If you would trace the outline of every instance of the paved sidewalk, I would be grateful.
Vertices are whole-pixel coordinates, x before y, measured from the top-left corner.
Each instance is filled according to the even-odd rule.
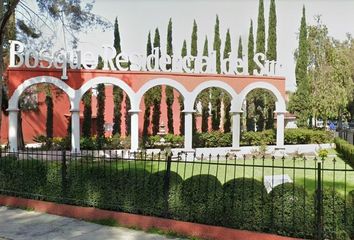
[[[145,240],[157,240],[172,239],[168,237],[159,235],[146,233],[142,231],[138,231],[120,227],[113,227],[105,226],[78,220],[76,219],[36,212],[9,208],[0,206],[0,240],[64,240],[70,239],[81,240]]]

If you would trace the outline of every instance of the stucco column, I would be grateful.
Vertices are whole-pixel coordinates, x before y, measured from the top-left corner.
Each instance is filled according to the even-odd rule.
[[[240,120],[242,112],[243,111],[239,111],[235,112],[231,112],[232,114],[232,150],[239,150],[240,146],[240,130],[241,132],[240,125]]]
[[[78,109],[72,109],[71,111],[70,109],[71,115],[71,149],[72,153],[76,153],[74,154],[80,153],[80,115],[80,110]]]
[[[16,152],[18,151],[17,140],[18,122],[18,115],[19,109],[7,109],[7,110],[9,113],[9,127],[8,131],[9,143],[10,152]]]
[[[131,119],[131,152],[137,152],[139,147],[139,114],[140,110],[129,110],[130,115]]]
[[[185,120],[184,124],[184,148],[186,152],[191,151],[193,151],[192,145],[193,133],[193,113],[196,111],[194,110],[185,110],[183,111]]]
[[[284,126],[285,128],[284,122],[285,116],[285,112],[275,112],[277,115],[277,120],[276,125],[277,123],[276,140],[276,148],[279,149],[284,149]]]

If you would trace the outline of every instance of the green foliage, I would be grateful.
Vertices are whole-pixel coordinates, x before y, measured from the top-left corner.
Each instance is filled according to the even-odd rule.
[[[275,131],[273,130],[267,130],[259,132],[248,131],[250,132],[245,132],[241,134],[241,144],[244,145],[255,145],[259,146],[264,144],[267,145],[274,145],[276,140]]]
[[[118,20],[116,16],[114,26],[114,45],[113,45],[117,53],[117,54],[121,53],[121,40],[119,30]]]
[[[173,134],[174,133],[173,112],[172,106],[174,102],[174,92],[172,87],[168,86],[166,86],[165,90],[167,109],[167,122],[168,132]],[[166,51],[167,55],[171,56],[172,58],[173,54],[172,37],[172,20],[171,17],[168,24],[167,35],[167,42]],[[170,69],[172,68],[172,64],[168,64],[167,66],[166,64],[166,69]]]
[[[324,189],[322,194],[323,204],[323,219],[324,239],[339,239],[348,240],[350,239],[347,232],[346,233],[346,228],[344,220],[344,210],[346,206],[345,201],[342,196],[338,193],[331,189]]]
[[[129,110],[131,110],[131,105],[129,97],[126,93],[124,93],[125,97],[125,107],[126,105],[125,114],[125,120],[126,132],[126,136],[130,135],[131,127],[131,119],[130,115]]]
[[[175,208],[171,209],[173,217],[187,221],[209,224],[213,224],[215,225],[221,222],[222,216],[222,185],[215,176],[207,175],[197,175],[183,181],[179,194],[179,203],[177,203]]]
[[[210,98],[211,106],[212,124],[212,130],[216,131],[220,129],[221,113],[221,90],[217,88],[211,88],[211,100]]]
[[[341,158],[348,164],[352,167],[354,167],[354,145],[351,144],[347,142],[347,141],[340,138],[336,138],[335,137],[334,142],[336,146],[336,151],[341,154]]]
[[[122,103],[124,95],[123,94],[123,90],[117,86],[113,86],[113,102],[114,106],[113,117],[113,127],[112,134],[121,134],[121,124],[122,112],[121,114],[122,107]]]
[[[166,143],[171,143],[171,147],[180,148],[178,147],[183,147],[184,141],[184,137],[180,135],[168,134],[164,137]],[[148,136],[147,142],[144,143],[146,147],[153,148],[159,148],[159,146],[155,144],[159,142],[160,142],[161,137],[158,135]]]
[[[197,39],[198,41],[197,30],[198,30],[197,25],[195,19],[193,23],[193,28],[191,38],[191,56],[196,57],[198,54]],[[193,59],[191,62],[191,69],[194,69],[195,64],[195,60]]]
[[[238,47],[237,58],[242,59],[243,59],[243,52],[242,39],[240,35],[238,43]],[[238,71],[240,72],[244,70],[240,67],[239,69],[238,67]]]
[[[277,22],[276,11],[275,0],[271,0],[269,13],[268,30],[267,50],[267,59],[270,60],[277,60],[277,36],[276,32]]]
[[[176,206],[178,194],[180,191],[181,185],[183,181],[181,177],[175,172],[170,172],[169,179],[169,183],[168,194],[166,197],[164,190],[167,171],[160,171],[150,175],[147,184],[147,188],[145,189],[146,193],[145,194],[149,196],[145,204],[144,210],[144,214],[150,215],[161,216],[165,216],[165,213],[170,210],[167,208],[174,209]]]
[[[184,110],[184,100],[182,96],[183,95],[179,95],[178,100],[179,100],[180,110],[180,126],[179,131],[180,129],[180,135],[184,135],[185,121],[183,110]]]
[[[270,209],[271,223],[270,227],[271,231],[283,235],[305,238],[311,238],[314,227],[314,214],[313,208],[314,204],[312,198],[307,193],[304,188],[295,185],[291,183],[285,183],[275,187],[271,192],[269,198],[270,200],[266,207],[266,208]]]
[[[323,159],[327,158],[328,154],[328,150],[326,149],[320,149],[318,153],[318,156],[322,159]]]
[[[223,202],[224,212],[223,225],[238,229],[244,229],[258,231],[266,229],[268,225],[268,210],[263,206],[268,204],[268,195],[264,186],[261,181],[249,178],[238,178],[226,182],[223,186],[224,193],[223,196]]]
[[[328,143],[333,142],[333,135],[332,133],[328,131],[318,130],[306,129],[302,128],[298,128],[296,129],[286,129],[285,132],[284,140],[286,144],[301,144],[322,143]]]
[[[221,72],[221,43],[219,25],[219,18],[217,14],[216,17],[216,21],[214,29],[214,35],[213,50],[216,51],[216,71],[219,75]]]
[[[92,110],[91,102],[92,100],[92,93],[90,88],[83,96],[82,99],[82,101],[84,105],[83,119],[82,134],[85,137],[89,137],[91,136]]]
[[[104,126],[105,122],[104,118],[105,108],[105,88],[104,84],[98,84],[97,87],[97,93],[98,91],[97,98],[97,114],[96,121],[97,137],[100,138],[104,138],[105,134],[105,130]]]
[[[195,147],[227,147],[231,146],[232,142],[232,135],[229,131],[229,133],[225,133],[218,131],[211,131],[213,132],[197,133],[193,136],[193,143]]]
[[[51,93],[47,94],[49,95],[46,95],[45,101],[47,109],[46,126],[46,135],[48,138],[52,138],[53,136],[53,101]]]
[[[253,65],[255,65],[253,60],[254,56],[254,43],[253,22],[251,19],[250,25],[248,39],[248,71],[249,75],[253,75],[253,71],[255,66]]]
[[[256,52],[259,53],[265,53],[265,28],[264,9],[264,4],[263,0],[259,0],[258,16],[257,21],[257,27],[256,46]]]

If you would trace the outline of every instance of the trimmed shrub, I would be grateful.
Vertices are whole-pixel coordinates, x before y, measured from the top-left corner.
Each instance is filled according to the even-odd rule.
[[[182,183],[180,191],[178,194],[179,202],[173,203],[174,207],[171,211],[174,218],[186,221],[201,223],[207,224],[216,225],[220,224],[222,216],[222,186],[216,177],[209,175],[198,175],[190,178],[186,180]]]
[[[147,200],[143,209],[143,213],[149,215],[162,216],[166,216],[168,213],[168,209],[175,208],[174,204],[176,201],[176,197],[177,193],[180,189],[181,184],[183,180],[178,174],[174,172],[170,172],[169,183],[168,196],[165,196],[164,188],[165,186],[166,170],[160,171],[150,175],[146,186],[145,193],[147,196]],[[168,206],[169,201],[172,206]]]
[[[347,228],[349,233],[350,233],[351,238],[354,239],[354,190],[350,192],[349,192],[348,196],[347,205],[347,213],[348,215],[346,224],[346,228]]]
[[[269,197],[270,201],[267,205],[267,208],[270,209],[270,225],[269,227],[271,231],[282,235],[305,238],[311,238],[314,227],[313,199],[309,197],[304,188],[297,186],[292,183],[285,183],[275,187],[270,193]]]
[[[232,135],[230,132],[226,133],[224,133],[220,131],[211,131],[213,132],[209,132],[201,133],[199,132],[195,134],[193,139],[193,143],[195,147],[228,147],[232,145]]]
[[[262,145],[266,144],[267,145],[271,145],[275,144],[275,139],[276,139],[274,130],[266,130],[259,132],[255,132],[251,131],[242,133],[241,136],[241,144],[244,145]]]
[[[268,201],[268,195],[264,186],[261,181],[249,178],[238,178],[229,181],[223,185],[224,196],[223,199],[224,212],[223,216],[223,225],[234,228],[241,229],[260,231],[264,229],[268,226],[268,221],[267,217],[269,216],[265,207]]]
[[[354,145],[351,144],[344,140],[340,138],[335,138],[334,142],[336,146],[336,151],[342,155],[341,158],[348,164],[352,167],[354,168]]]
[[[284,138],[285,144],[300,144],[329,143],[333,141],[333,135],[330,131],[317,130],[301,128],[296,128],[298,129],[285,129],[285,134]]]
[[[350,239],[348,234],[346,231],[345,221],[344,217],[345,201],[343,197],[337,192],[330,189],[323,189],[323,217],[324,239]]]

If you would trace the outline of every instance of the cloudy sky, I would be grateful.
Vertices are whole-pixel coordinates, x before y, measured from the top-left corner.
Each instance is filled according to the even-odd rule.
[[[219,14],[221,38],[223,43],[228,28],[230,29],[233,49],[237,49],[238,37],[242,37],[244,49],[246,49],[250,20],[254,20],[256,36],[256,27],[258,8],[258,0],[96,0],[93,11],[111,21],[118,17],[123,51],[129,53],[145,53],[147,34],[151,29],[152,33],[157,26],[160,30],[162,45],[165,49],[166,31],[169,18],[172,17],[173,23],[173,44],[175,53],[180,53],[183,40],[186,39],[189,48],[191,36],[193,19],[197,20],[198,28],[198,44],[199,52],[202,52],[205,35],[209,40],[209,50],[212,49],[212,41],[216,14]],[[314,15],[321,15],[323,23],[327,25],[330,35],[338,39],[345,39],[347,33],[354,34],[354,0],[276,0],[277,14],[278,60],[284,67],[284,74],[287,79],[286,85],[288,90],[295,89],[294,62],[294,52],[298,44],[297,36],[301,18],[302,6],[305,5],[308,24],[315,24]],[[103,44],[113,44],[113,28],[104,32],[97,30],[92,31],[86,34],[81,34],[79,47],[85,50],[91,49],[95,51]],[[267,26],[270,0],[265,0],[265,8],[266,30]]]

